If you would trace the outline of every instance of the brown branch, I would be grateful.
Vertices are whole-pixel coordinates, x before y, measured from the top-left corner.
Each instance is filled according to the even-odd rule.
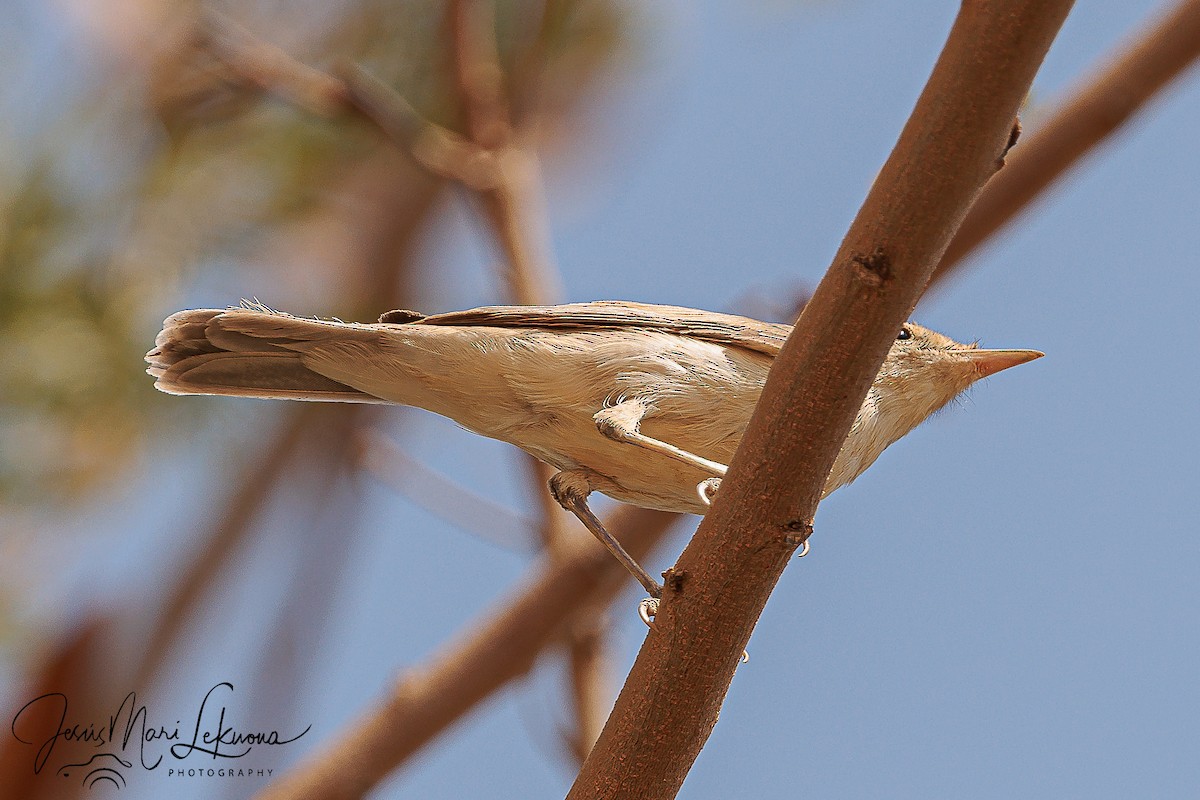
[[[324,118],[352,112],[367,120],[432,173],[458,182],[478,193],[511,268],[506,278],[518,303],[550,302],[559,294],[557,273],[550,264],[538,162],[531,149],[522,145],[511,127],[500,84],[500,69],[496,59],[491,2],[455,0],[451,8],[456,83],[462,95],[471,135],[469,140],[422,117],[402,96],[355,64],[340,64],[337,77],[310,67],[258,38],[224,15],[210,11],[201,15],[201,41],[247,86],[270,93]]]
[[[205,47],[231,71],[230,79],[256,91],[271,95],[322,118],[335,118],[345,114],[355,114],[373,125],[425,168],[437,176],[452,179],[476,189],[495,185],[499,171],[494,154],[473,144],[462,137],[426,119],[392,89],[353,63],[338,65],[338,75],[332,75],[304,64],[273,45],[260,39],[223,14],[208,10],[199,15],[198,43]]]
[[[609,721],[578,776],[568,798],[673,798],[712,730],[738,660],[773,587],[797,547],[808,537],[825,480],[854,418],[900,326],[908,316],[973,199],[999,165],[1018,107],[1071,5],[1071,0],[966,0],[913,113],[827,272],[772,368],[759,403],[713,507],[668,577],[655,629],[642,648]]]
[[[572,701],[576,727],[568,743],[577,765],[581,765],[601,733],[611,706],[612,689],[608,681],[608,623],[605,604],[593,604],[576,610],[567,626],[566,641]]]
[[[606,670],[606,628],[600,621],[602,605],[584,604],[576,609],[570,622],[561,631],[571,689],[571,698],[575,728],[568,741],[568,750],[576,757],[578,766],[599,736],[611,704],[611,691]],[[538,503],[545,550],[551,560],[567,558],[580,542],[590,546],[597,544],[587,532],[554,501],[548,490],[548,483],[554,471],[550,466],[526,455],[527,470]]]
[[[460,183],[472,190],[480,192],[491,191],[502,179],[496,153],[478,146],[459,135],[424,118],[399,94],[359,66],[351,63],[343,63],[338,68],[348,106],[374,125],[404,152],[434,174]]]
[[[1102,58],[1102,66],[1075,91],[1047,122],[1023,139],[1008,157],[1008,165],[989,182],[959,228],[933,278],[933,282],[944,282],[967,257],[1008,223],[1091,150],[1113,134],[1200,56],[1200,0],[1184,0],[1112,55]]]
[[[254,89],[270,93],[317,116],[332,118],[348,108],[345,91],[340,81],[316,69],[304,65],[279,48],[258,38],[226,16],[211,9],[202,9],[198,14],[196,38],[198,46],[205,48],[232,70],[232,79]]]
[[[470,138],[479,146],[491,150],[507,147],[512,138],[511,118],[503,85],[503,73],[499,60],[495,31],[496,24],[494,0],[450,0],[447,9],[451,40],[452,62],[456,88],[459,94]]]
[[[61,636],[54,649],[46,654],[36,671],[10,693],[10,699],[30,699],[56,692],[72,698],[71,713],[79,718],[92,718],[92,712],[100,714],[104,701],[96,690],[97,672],[109,677],[107,670],[98,668],[111,658],[111,643],[120,639],[112,617],[95,614]],[[5,787],[5,796],[34,800],[70,800],[85,796],[83,784],[72,781],[64,783],[47,781],[33,770],[29,747],[17,738],[30,742],[35,741],[31,733],[57,729],[61,722],[56,710],[43,703],[35,705],[21,713],[19,723],[15,714],[9,721],[9,734],[0,739],[0,786]]]
[[[255,516],[264,505],[264,500],[292,463],[295,450],[326,415],[340,413],[361,414],[359,409],[342,409],[341,413],[322,406],[304,404],[281,410],[281,427],[274,440],[263,444],[264,455],[246,465],[234,484],[237,488],[208,536],[203,550],[172,586],[141,656],[134,685],[141,685],[161,671],[171,645],[183,629],[180,623],[198,607],[220,573],[236,555],[239,544],[253,527]],[[409,247],[432,206],[437,186],[416,180],[401,182],[389,178],[386,192],[378,192],[381,176],[389,177],[379,159],[371,159],[360,174],[353,175],[341,188],[351,196],[363,197],[380,216],[356,213],[353,218],[359,234],[354,239],[361,248],[350,255],[354,263],[342,264],[337,273],[343,277],[343,287],[365,286],[359,294],[377,299],[381,296],[395,297],[397,282],[408,267],[407,260],[396,256]],[[377,267],[372,273],[347,282],[344,277],[364,265]],[[294,263],[290,253],[279,253],[277,262]],[[361,305],[361,297],[350,297],[351,305]],[[405,165],[408,172],[420,177],[424,174]],[[323,263],[334,264],[338,261],[332,256]]]
[[[560,639],[564,628],[582,607],[607,604],[629,581],[621,566],[589,538],[577,537],[560,557],[545,559],[531,580],[513,598],[484,616],[466,635],[447,646],[426,665],[403,674],[385,699],[354,721],[304,763],[258,795],[259,800],[345,800],[362,797],[385,776],[486,697],[529,670],[541,650]],[[616,530],[631,531],[624,544],[636,557],[643,557],[664,535],[678,515],[621,506],[607,522]]]
[[[508,270],[504,278],[514,302],[521,304],[542,304],[556,302],[561,294],[558,273],[551,260],[538,160],[532,148],[524,145],[512,125],[512,116],[503,87],[503,72],[498,59],[493,0],[452,0],[448,8],[455,81],[472,143],[495,156],[497,169],[496,184],[479,192],[485,214],[506,257]]]

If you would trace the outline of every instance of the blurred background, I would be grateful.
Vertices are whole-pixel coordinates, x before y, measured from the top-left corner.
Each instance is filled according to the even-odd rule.
[[[309,733],[257,758],[276,775],[317,752],[448,640],[473,629],[519,587],[548,539],[541,483],[520,453],[423,412],[158,394],[141,361],[164,317],[180,308],[228,306],[249,297],[290,313],[369,321],[393,307],[435,312],[522,299],[490,199],[423,167],[360,115],[289,81],[292,67],[361,63],[432,123],[481,141],[455,61],[455,17],[442,2],[261,0],[210,5],[233,20],[220,36],[194,4],[169,0],[10,0],[0,7],[0,569],[0,700],[9,720],[39,693],[64,691],[82,719],[105,719],[132,690],[154,718],[187,722],[207,689],[226,680],[237,688],[230,710],[240,728]],[[866,475],[822,504],[810,555],[789,568],[758,626],[713,735],[684,786],[682,797],[1191,797],[1200,789],[1198,643],[1197,340],[1200,82],[1186,74],[920,305],[916,319],[961,340],[1045,350],[1047,358],[989,381],[888,451]],[[788,320],[823,273],[926,80],[959,4],[861,0],[629,3],[612,0],[503,0],[495,5],[494,41],[513,147],[538,160],[527,197],[540,297],[557,300],[633,299]],[[372,797],[551,797],[568,790],[582,745],[575,627],[505,686],[392,772]],[[1162,7],[1153,1],[1079,3],[1046,61],[1023,118],[1027,132]],[[645,634],[630,580],[611,608],[589,610],[593,704],[606,712]],[[33,750],[6,731],[0,749],[5,797],[67,797],[117,790],[33,772]],[[269,780],[169,779],[160,771],[127,771],[122,797],[248,798]],[[646,564],[653,574],[670,565],[697,521],[686,517]]]

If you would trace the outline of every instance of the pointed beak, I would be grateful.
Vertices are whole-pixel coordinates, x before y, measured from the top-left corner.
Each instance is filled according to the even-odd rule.
[[[1008,368],[1034,360],[1043,356],[1042,352],[1034,350],[990,350],[976,349],[961,352],[973,365],[979,378],[986,377]]]

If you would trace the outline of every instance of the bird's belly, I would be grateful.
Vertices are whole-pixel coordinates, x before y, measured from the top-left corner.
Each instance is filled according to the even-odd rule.
[[[702,514],[708,509],[700,500],[697,485],[714,474],[637,445],[613,440],[600,433],[591,416],[556,417],[544,425],[496,437],[507,440],[560,470],[584,469],[593,474],[593,483],[596,490],[617,500],[643,507],[676,512]],[[712,460],[727,461],[728,455],[712,451],[696,453]],[[691,442],[670,441],[686,451]]]
[[[654,509],[702,513],[708,508],[700,501],[696,485],[713,475],[672,458],[601,434],[593,416],[622,398],[644,401],[648,409],[640,428],[644,434],[712,461],[728,463],[755,403],[770,359],[714,344],[656,332],[628,332],[619,337],[481,328],[463,329],[450,338],[435,329],[424,331],[417,327],[395,331],[390,344],[394,358],[377,380],[376,396],[427,409],[449,417],[473,432],[514,444],[558,469],[585,469],[594,474],[595,489],[618,500]]]

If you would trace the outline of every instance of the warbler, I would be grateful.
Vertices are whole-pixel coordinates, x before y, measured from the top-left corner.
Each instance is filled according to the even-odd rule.
[[[745,430],[774,359],[792,326],[688,308],[619,301],[602,301],[551,306],[494,306],[428,316],[409,311],[390,311],[372,325],[296,317],[253,304],[222,310],[185,310],[169,316],[146,358],[157,388],[167,393],[409,405],[436,412],[479,434],[510,443],[559,470],[550,483],[554,497],[607,545],[654,597],[661,589],[607,532],[586,504],[593,490],[636,506],[703,515]],[[902,326],[855,420],[824,487],[824,496],[855,479],[888,447],[981,378],[1044,355],[1034,350],[989,350],[962,343],[910,322]]]

